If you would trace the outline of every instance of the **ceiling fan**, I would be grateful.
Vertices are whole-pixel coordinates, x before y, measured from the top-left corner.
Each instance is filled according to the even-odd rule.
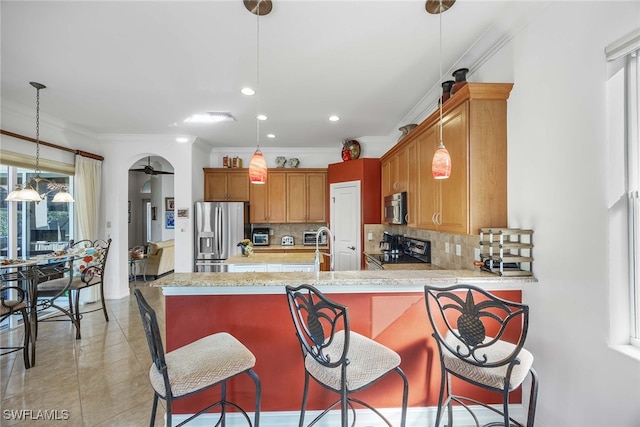
[[[148,164],[141,168],[134,169],[130,169],[130,171],[139,172],[143,172],[148,175],[170,174],[175,174],[172,172],[160,171],[156,170],[151,166],[150,161],[150,155],[148,158]]]

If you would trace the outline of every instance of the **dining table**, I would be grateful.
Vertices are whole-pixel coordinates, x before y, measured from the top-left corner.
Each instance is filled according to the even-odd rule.
[[[65,315],[78,327],[72,312],[72,307],[65,308],[54,301],[69,291],[73,277],[73,262],[82,255],[58,251],[50,254],[39,255],[25,259],[6,259],[0,260],[0,283],[15,283],[25,291],[31,329],[31,366],[35,365],[38,313],[49,308],[54,308],[60,311]],[[46,299],[38,300],[38,284],[54,278],[64,277],[66,274],[69,279],[67,285],[63,290],[57,292],[53,295],[47,295]]]

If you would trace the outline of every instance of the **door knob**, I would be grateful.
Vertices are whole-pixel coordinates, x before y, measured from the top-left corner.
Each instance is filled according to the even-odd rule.
[[[357,248],[354,246],[350,246],[346,248],[353,250],[354,250]]]

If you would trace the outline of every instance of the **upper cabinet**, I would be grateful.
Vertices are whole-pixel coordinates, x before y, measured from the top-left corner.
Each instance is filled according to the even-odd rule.
[[[250,185],[250,215],[252,223],[326,223],[326,212],[327,200],[326,195],[327,177],[326,169],[269,169],[267,183],[263,185]]]
[[[404,157],[403,170],[399,171],[397,191],[392,185],[386,183],[384,174],[382,184],[390,192],[407,191],[408,215],[408,225],[419,228],[461,234],[477,234],[480,227],[507,227],[507,100],[513,84],[468,83],[443,105],[442,131],[444,144],[451,155],[452,171],[448,179],[434,180],[431,174],[431,161],[440,139],[440,115],[438,109],[398,144],[382,157],[383,165],[389,161],[389,178],[393,176],[393,163],[401,164]],[[402,180],[403,172],[407,180],[403,187]]]
[[[248,169],[214,168],[204,168],[204,201],[249,201],[249,184]]]
[[[270,170],[269,169],[266,184],[250,184],[250,222],[255,223],[282,223],[286,222],[286,174],[282,172]]]
[[[326,223],[326,198],[327,176],[326,170],[321,170],[317,171],[288,172],[287,176],[287,222],[292,223]]]

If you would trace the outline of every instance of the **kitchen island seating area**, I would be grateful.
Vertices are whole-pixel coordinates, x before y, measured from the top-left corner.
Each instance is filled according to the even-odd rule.
[[[454,403],[465,407],[480,425],[469,404],[478,405],[499,414],[503,419],[494,425],[533,427],[538,389],[538,378],[533,366],[533,355],[523,348],[527,334],[529,317],[528,306],[503,299],[473,285],[459,285],[440,287],[425,285],[425,301],[429,320],[438,349],[441,369],[441,376],[435,427],[439,426],[446,408],[448,415],[448,425],[452,425]],[[528,374],[532,375],[526,424],[522,424],[509,416],[509,396],[512,391],[519,388]],[[502,397],[502,410],[468,396],[454,393],[453,389],[464,390],[457,382],[453,388],[451,377],[455,377],[473,385],[499,393]],[[506,341],[507,334],[514,334]]]
[[[354,403],[374,411],[389,427],[394,426],[383,414],[369,404],[351,395],[370,386],[391,372],[396,372],[401,378],[403,382],[402,409],[400,426],[404,427],[406,422],[408,391],[408,382],[406,376],[400,367],[401,358],[397,353],[385,346],[350,330],[348,307],[332,301],[310,284],[296,287],[286,286],[287,298],[296,334],[300,344],[304,361],[304,387],[299,425],[303,427],[309,390],[310,378],[325,388],[339,394],[339,399],[318,415],[308,426],[312,426],[332,409],[339,405],[341,413],[341,427],[356,424],[356,414]],[[349,425],[349,408],[353,416]]]
[[[147,303],[139,288],[134,291],[153,364],[148,374],[154,391],[153,405],[150,426],[154,427],[159,398],[164,399],[166,408],[166,425],[172,426],[172,409],[174,400],[206,391],[217,385],[221,387],[220,398],[176,425],[180,426],[187,423],[203,413],[207,413],[214,408],[220,407],[220,419],[214,424],[224,426],[229,406],[233,407],[243,415],[249,426],[259,427],[261,392],[260,380],[253,369],[256,361],[255,356],[238,340],[226,332],[219,332],[202,338],[165,354],[155,310]],[[226,394],[227,380],[246,373],[255,382],[255,408],[253,425],[248,414],[239,405],[227,400]]]

